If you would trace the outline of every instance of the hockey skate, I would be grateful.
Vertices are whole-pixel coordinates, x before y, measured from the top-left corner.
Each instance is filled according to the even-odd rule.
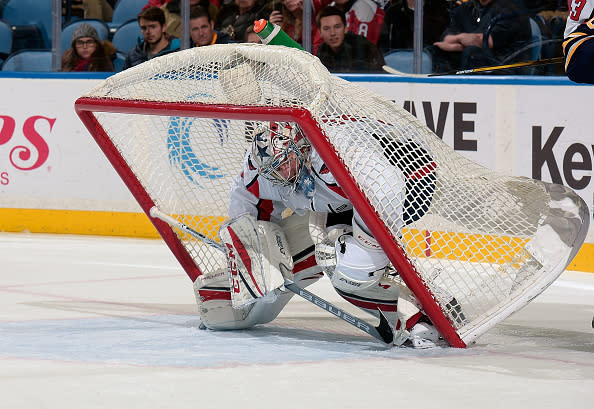
[[[439,333],[426,317],[424,317],[411,328],[408,339],[400,346],[405,347],[411,347],[415,349],[429,349],[446,345]]]

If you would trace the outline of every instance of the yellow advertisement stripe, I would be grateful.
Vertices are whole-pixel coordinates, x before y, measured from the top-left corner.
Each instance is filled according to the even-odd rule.
[[[144,213],[68,210],[28,209],[0,208],[0,231],[11,232],[52,233],[90,235],[125,236],[147,238],[156,238],[160,237],[158,233],[148,218]]]
[[[462,261],[498,263],[511,261],[515,257],[521,256],[516,248],[523,246],[528,239],[508,236],[501,236],[443,232],[434,232],[404,229],[402,238],[407,245],[407,252],[416,257],[426,257],[443,258]],[[594,272],[594,243],[585,243],[567,269],[577,271]]]
[[[462,233],[440,232],[433,232],[413,230],[409,230],[404,233],[404,239],[409,245],[409,252],[418,257],[429,256],[437,258],[443,258],[475,262],[479,262],[498,263],[510,261],[517,253],[517,247],[523,247],[527,240],[519,238],[503,236],[471,234]]]
[[[65,234],[120,236],[146,238],[159,238],[159,235],[147,216],[143,213],[67,210],[0,208],[0,232],[20,232]],[[420,257],[429,256],[475,262],[498,262],[510,260],[514,253],[512,249],[523,244],[526,239],[511,237],[442,232],[431,232],[405,229],[403,238],[413,256]],[[192,227],[215,240],[219,226],[227,219],[222,217],[208,217],[186,216],[178,219],[188,224],[189,217],[192,217]],[[594,272],[594,243],[585,243],[568,267],[568,270]]]
[[[214,240],[218,241],[218,233],[220,226],[229,219],[225,217],[207,216],[201,216],[179,215],[174,214],[170,215],[195,230]],[[188,233],[181,231],[179,233],[182,238],[190,240],[193,237]]]

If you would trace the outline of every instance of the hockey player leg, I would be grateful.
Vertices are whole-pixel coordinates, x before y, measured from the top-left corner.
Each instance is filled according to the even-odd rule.
[[[315,263],[313,244],[308,234],[307,217],[294,214],[282,220],[280,225],[251,219],[245,216],[228,223],[221,231],[220,236],[229,252],[229,273],[225,271],[209,275],[210,280],[198,279],[194,287],[202,322],[206,328],[220,330],[242,329],[273,321],[291,298],[293,293],[282,291],[282,286],[278,284],[280,279],[288,278],[302,288],[314,283],[322,275]],[[262,279],[257,276],[251,277],[247,270],[246,264],[251,266],[252,273],[257,270],[263,271]],[[264,297],[252,296],[260,291],[265,292]],[[243,281],[239,276],[239,271],[244,277]],[[272,283],[267,287],[266,280]]]
[[[382,311],[391,323],[395,325],[398,294],[398,287],[392,279],[396,273],[389,268],[389,260],[375,239],[365,231],[357,220],[353,217],[352,235],[348,234],[341,235],[334,244],[334,249],[336,256],[335,268],[330,274],[330,280],[335,289],[341,296],[354,305],[373,315],[378,316],[378,310]]]
[[[286,238],[281,228],[274,223],[259,221],[248,215],[244,215],[225,223],[219,231],[219,236],[226,252],[230,276],[231,296],[234,307],[239,308],[252,303],[259,299],[266,301],[273,302],[277,296],[275,290],[283,287],[284,281],[283,272],[292,271],[293,265]]]
[[[309,227],[310,213],[302,215],[294,213],[285,218],[279,223],[287,239],[288,244],[293,263],[292,276],[288,278],[300,287],[304,288],[314,283],[323,276],[322,269],[318,266],[315,254],[315,246],[309,232]]]
[[[336,267],[331,279],[331,283],[339,294],[352,304],[371,314],[378,316],[378,310],[382,311],[396,330],[394,345],[411,346],[415,348],[428,348],[436,346],[439,339],[439,334],[427,317],[423,315],[416,299],[400,278],[395,270],[389,267],[389,260],[375,239],[370,235],[366,231],[357,220],[353,217],[353,234],[340,236],[336,243]]]
[[[205,327],[212,329],[237,329],[248,328],[257,324],[268,322],[275,318],[290,299],[290,295],[282,291],[284,282],[283,272],[291,271],[293,266],[287,241],[280,227],[272,223],[257,221],[249,216],[242,216],[223,225],[218,233],[226,253],[228,265],[226,271],[219,271],[197,279],[194,286],[196,298],[199,306],[202,323]]]
[[[196,299],[198,304],[202,330],[206,328],[213,330],[227,330],[246,329],[258,324],[263,324],[272,321],[280,313],[291,297],[292,293],[280,293],[274,302],[265,302],[261,299],[239,308],[234,308],[232,304],[231,295],[231,290],[229,286],[228,279],[219,283],[210,284],[201,288],[194,287]]]
[[[427,316],[422,313],[419,303],[410,290],[402,282],[399,289],[398,307],[397,312],[398,321],[396,325],[396,331],[394,341],[394,345],[419,349],[424,349],[436,347],[439,343],[440,335]]]

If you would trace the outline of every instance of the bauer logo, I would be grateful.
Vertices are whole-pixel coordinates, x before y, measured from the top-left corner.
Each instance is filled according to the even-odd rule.
[[[0,131],[0,155],[4,156],[5,152],[3,148],[7,148],[8,161],[12,168],[22,171],[31,171],[40,168],[47,160],[49,156],[49,147],[46,141],[50,134],[57,118],[50,118],[43,116],[33,116],[26,118],[22,125],[17,122],[13,117],[5,115],[0,115],[1,124]],[[9,169],[0,169],[0,184],[7,185],[10,183],[10,176]],[[21,128],[22,134],[26,140],[26,143],[19,139],[19,128]],[[3,159],[1,163],[5,163]]]
[[[277,233],[276,235],[275,233],[276,242],[279,249],[279,252],[284,255],[286,255],[284,248],[283,241],[280,235]]]
[[[168,131],[167,144],[169,160],[170,164],[178,167],[186,178],[199,187],[204,188],[203,183],[209,180],[214,180],[223,178],[227,175],[218,168],[207,163],[194,152],[192,141],[192,126],[195,120],[194,118],[180,117],[170,117]],[[213,132],[216,132],[220,145],[223,146],[228,138],[228,120],[210,119],[210,124],[213,128]]]
[[[341,277],[340,276],[339,281],[341,281],[348,285],[355,287],[360,287],[361,285],[361,283],[355,281],[349,280],[343,277]]]
[[[319,307],[333,314],[339,318],[359,328],[368,333],[372,332],[371,331],[371,327],[364,322],[329,303],[319,298],[312,293],[300,288],[299,295],[309,301],[313,303]]]

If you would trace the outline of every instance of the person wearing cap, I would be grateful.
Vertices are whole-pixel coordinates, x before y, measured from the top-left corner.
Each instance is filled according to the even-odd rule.
[[[115,47],[108,41],[101,42],[96,30],[90,25],[86,23],[81,23],[73,32],[71,43],[71,48],[65,51],[62,56],[62,71],[70,71],[79,72],[92,71],[105,72],[114,71],[114,68],[111,57],[116,51]]]

